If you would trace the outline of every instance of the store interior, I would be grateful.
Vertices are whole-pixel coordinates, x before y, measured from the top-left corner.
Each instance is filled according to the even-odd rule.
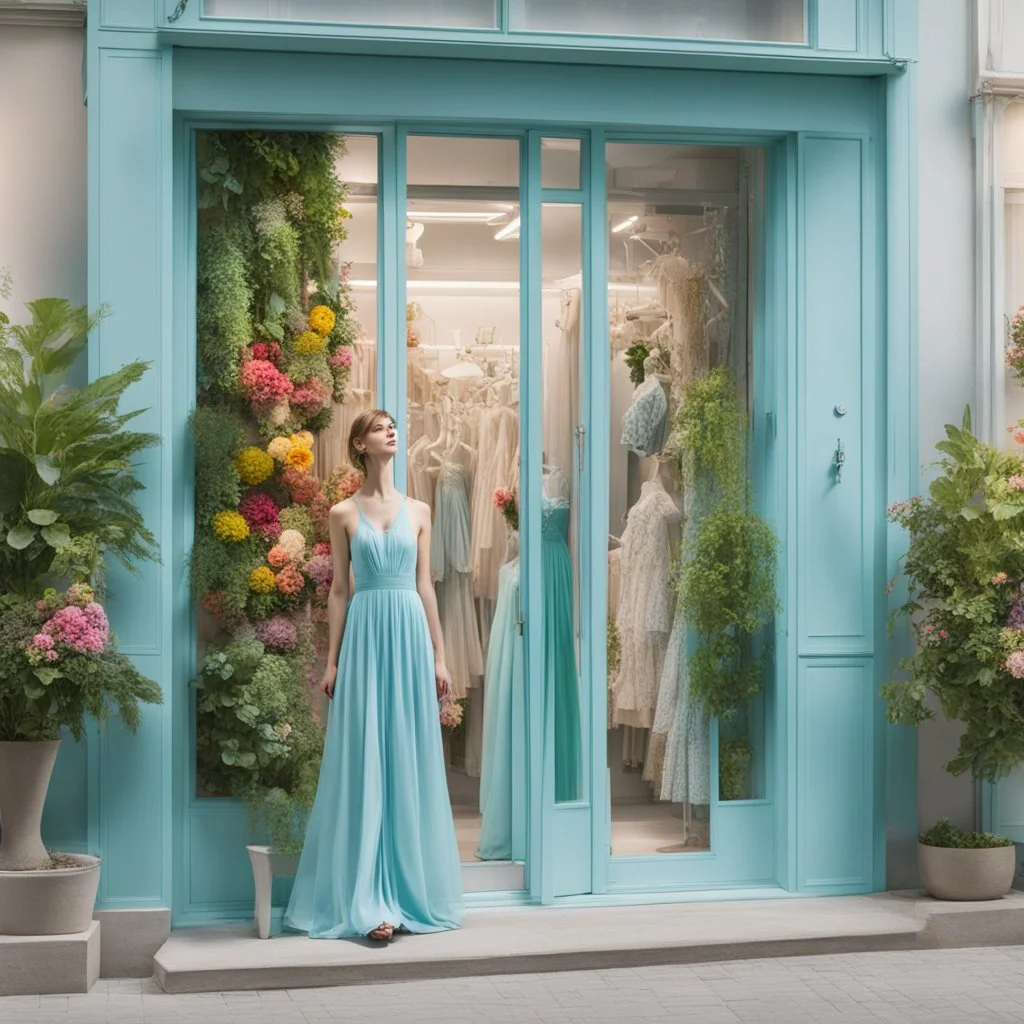
[[[545,203],[541,218],[542,283],[544,684],[555,708],[555,800],[578,801],[589,790],[585,735],[587,682],[579,677],[581,641],[607,644],[607,747],[613,857],[698,852],[710,849],[713,725],[688,688],[686,664],[692,639],[678,606],[672,572],[686,546],[689,502],[665,454],[684,383],[714,366],[727,365],[744,392],[750,388],[751,227],[763,172],[757,150],[619,142],[607,144],[609,358],[611,386],[607,637],[580,636],[580,376],[584,330],[581,286],[583,219],[579,202]],[[407,490],[433,509],[432,565],[454,693],[462,705],[462,723],[445,734],[449,787],[463,862],[515,863],[525,858],[525,720],[519,647],[520,601],[516,525],[495,502],[495,492],[519,490],[520,208],[518,139],[412,136],[407,139]],[[343,459],[349,426],[357,413],[376,404],[379,150],[374,136],[349,136],[337,170],[348,187],[348,235],[338,251],[361,328],[347,398],[317,442],[317,464],[326,475]],[[580,187],[580,140],[554,137],[542,141],[542,184],[550,189]],[[719,800],[756,797],[763,744],[755,740],[757,713],[744,726],[730,791],[719,790]]]

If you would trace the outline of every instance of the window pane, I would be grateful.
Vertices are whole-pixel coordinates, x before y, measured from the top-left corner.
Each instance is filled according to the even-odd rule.
[[[578,801],[586,790],[581,739],[581,697],[579,679],[579,460],[577,427],[580,423],[580,341],[582,334],[582,206],[546,204],[542,207],[542,331],[543,419],[542,554],[545,687],[550,688],[554,722],[555,802]]]
[[[382,26],[406,26],[492,29],[497,26],[496,0],[395,0],[385,3],[380,0],[204,0],[203,15],[211,18],[377,25]]]
[[[526,742],[517,530],[495,502],[496,491],[519,496],[519,271],[518,142],[502,139],[413,136],[407,139],[407,386],[408,494],[431,505],[433,519],[431,565],[453,694],[461,710],[461,723],[443,730],[450,795],[462,861],[506,862],[481,875],[488,888],[520,888],[524,885]]]
[[[644,0],[626,4],[619,0],[524,0],[525,22],[522,27],[527,31],[560,32],[589,35],[616,35],[690,39],[703,39],[803,43],[806,37],[805,20],[805,0]]]
[[[543,188],[562,189],[578,189],[580,185],[580,139],[547,138],[541,140],[541,183]]]
[[[608,742],[613,856],[700,851],[709,849],[712,806],[719,801],[764,796],[764,704],[761,696],[717,728],[718,793],[712,793],[716,728],[691,683],[691,662],[699,641],[685,615],[680,586],[706,517],[717,509],[720,495],[697,480],[688,485],[679,478],[680,457],[672,435],[689,384],[719,367],[730,370],[723,392],[746,411],[749,375],[748,182],[759,175],[758,155],[737,149],[621,143],[607,146],[611,389],[608,590]],[[747,442],[741,425],[737,445]]]

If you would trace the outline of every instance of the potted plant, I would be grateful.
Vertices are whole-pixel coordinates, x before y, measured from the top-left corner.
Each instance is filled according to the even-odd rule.
[[[50,386],[81,353],[97,318],[61,299],[43,299],[28,304],[30,323],[16,326],[0,315],[0,824],[0,934],[62,934],[86,930],[91,919],[100,866],[96,857],[47,853],[40,836],[41,813],[63,729],[80,740],[88,717],[102,721],[115,712],[132,731],[140,722],[140,703],[160,703],[161,690],[119,652],[101,603],[103,557],[111,554],[131,569],[137,559],[155,556],[155,542],[132,499],[139,487],[130,460],[159,438],[125,429],[132,415],[117,412],[123,393],[145,371],[145,364],[135,362],[80,389]]]
[[[896,503],[889,510],[889,519],[908,531],[909,543],[901,571],[907,585],[906,599],[893,615],[907,618],[916,641],[916,651],[901,663],[901,677],[884,687],[890,722],[915,725],[933,717],[932,698],[948,718],[964,724],[957,755],[946,767],[952,775],[969,772],[975,780],[996,781],[1024,762],[1024,546],[1021,542],[1024,510],[1024,459],[1015,451],[1003,451],[978,440],[972,433],[969,409],[960,428],[947,424],[946,439],[937,446],[942,456],[928,495]],[[926,888],[939,899],[998,898],[1010,889],[1014,872],[1014,847],[1009,840],[973,833],[960,833],[942,821],[919,842],[919,865]],[[942,866],[955,863],[955,874]]]
[[[952,825],[947,818],[942,818],[937,824],[919,836],[919,869],[924,887],[934,898],[961,901],[981,901],[1001,898],[1011,886],[1015,863],[1015,849],[1012,839],[991,833],[966,831]]]

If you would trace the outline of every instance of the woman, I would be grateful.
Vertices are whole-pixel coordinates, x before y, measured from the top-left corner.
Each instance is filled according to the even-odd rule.
[[[356,495],[331,508],[329,526],[335,572],[328,602],[329,647],[321,688],[332,699],[320,779],[284,924],[318,939],[360,936],[386,943],[399,928],[416,933],[458,928],[462,913],[461,873],[443,761],[437,702],[451,694],[442,633],[430,573],[430,508],[399,493],[393,483],[393,461],[398,439],[391,415],[380,409],[362,413],[352,424],[348,446],[350,460],[363,471],[365,481]],[[350,598],[350,560],[356,591]]]

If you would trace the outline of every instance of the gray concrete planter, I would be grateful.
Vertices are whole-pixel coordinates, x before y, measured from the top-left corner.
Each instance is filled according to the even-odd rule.
[[[60,744],[60,740],[50,741],[0,741],[0,847],[0,871],[17,871],[38,868],[48,863],[48,855],[41,839],[40,828],[44,802]]]
[[[92,855],[64,855],[76,863],[76,867],[17,871],[0,871],[0,935],[59,935],[85,932],[90,926],[99,882],[100,860]]]
[[[1000,899],[1010,890],[1015,872],[1015,849],[1013,845],[984,849],[967,849],[936,847],[918,843],[918,866],[923,885],[929,894],[938,899],[954,901],[978,901]]]

